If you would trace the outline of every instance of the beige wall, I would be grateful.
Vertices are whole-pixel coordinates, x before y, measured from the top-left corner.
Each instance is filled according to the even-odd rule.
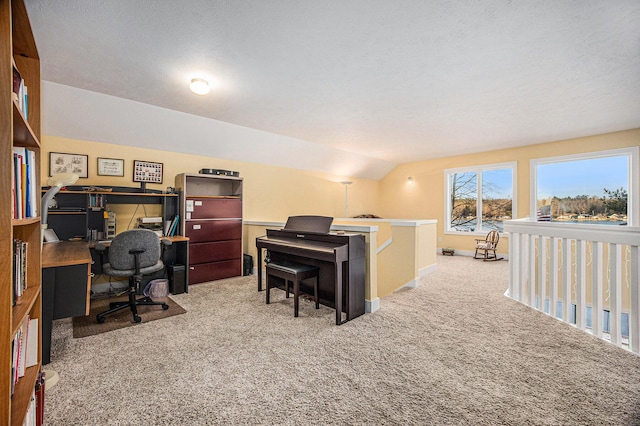
[[[529,216],[530,174],[529,163],[531,159],[580,153],[627,147],[640,145],[640,129],[633,130],[509,149],[437,159],[406,164],[397,167],[380,182],[379,206],[380,216],[398,219],[436,219],[438,223],[437,229],[438,247],[451,247],[461,250],[474,251],[476,235],[444,235],[444,169],[516,161],[517,161],[517,208],[518,218]],[[499,245],[499,252],[507,254],[508,242],[505,238]],[[413,184],[406,181],[409,176],[413,177]]]
[[[245,220],[285,221],[289,215],[313,214],[342,217],[344,213],[345,189],[339,182],[347,178],[353,182],[349,189],[349,215],[375,214],[378,207],[378,181],[325,174],[316,172],[300,170],[200,156],[102,143],[61,138],[44,135],[42,142],[42,186],[46,185],[49,169],[48,160],[50,152],[89,154],[89,177],[78,181],[77,185],[120,186],[140,187],[140,183],[134,183],[132,177],[134,159],[164,163],[164,181],[162,185],[146,185],[152,189],[165,189],[169,186],[175,186],[174,179],[177,174],[185,172],[196,173],[203,168],[214,168],[239,171],[244,180],[244,216]],[[124,177],[97,176],[97,157],[117,158],[125,160]]]
[[[132,181],[132,163],[134,159],[160,162],[164,163],[164,185],[147,185],[151,188],[163,189],[174,184],[174,175],[184,172],[197,172],[202,168],[215,168],[237,170],[244,179],[244,220],[284,222],[289,215],[304,214],[320,214],[339,218],[344,216],[344,186],[338,182],[345,179],[355,182],[349,188],[349,215],[373,214],[390,219],[437,219],[437,247],[453,247],[459,250],[473,251],[476,236],[444,235],[444,169],[516,161],[518,169],[517,201],[518,217],[527,217],[529,212],[529,163],[531,159],[635,146],[640,145],[640,129],[509,149],[437,159],[400,165],[380,181],[376,181],[244,162],[101,143],[60,138],[44,135],[42,143],[42,174],[44,186],[48,173],[48,151],[89,154],[89,178],[80,180],[78,185],[107,185],[140,186]],[[125,177],[111,177],[97,176],[97,157],[125,158]],[[506,254],[508,242],[505,238],[499,246],[499,252]],[[406,181],[409,176],[413,177],[413,184]],[[380,238],[377,244],[383,244],[386,238]]]

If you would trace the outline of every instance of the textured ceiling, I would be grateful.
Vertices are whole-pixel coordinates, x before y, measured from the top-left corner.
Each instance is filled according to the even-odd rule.
[[[457,1],[305,0],[135,0],[26,0],[41,58],[43,80],[214,119],[396,163],[531,144],[640,127],[640,0]],[[187,83],[193,75],[206,75],[218,81],[216,89],[203,98],[187,90]]]

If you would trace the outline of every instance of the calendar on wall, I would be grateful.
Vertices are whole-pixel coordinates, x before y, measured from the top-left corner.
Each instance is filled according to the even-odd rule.
[[[134,160],[133,175],[133,182],[160,183],[164,182],[163,181],[163,163],[150,162],[146,161]]]

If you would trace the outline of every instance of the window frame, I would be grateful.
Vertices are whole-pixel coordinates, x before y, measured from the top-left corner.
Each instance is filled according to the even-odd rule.
[[[636,227],[640,225],[639,217],[640,211],[639,207],[640,197],[638,194],[638,188],[640,185],[639,170],[639,160],[640,146],[623,148],[548,157],[535,158],[530,160],[530,207],[529,216],[531,221],[537,222],[537,166],[540,165],[602,158],[628,155],[628,197],[627,204],[628,208],[627,215],[627,226],[632,226]],[[577,224],[570,223],[566,223],[567,226],[572,226]],[[596,224],[589,224],[589,226],[599,226]]]
[[[452,209],[450,193],[451,189],[451,175],[457,173],[463,173],[474,172],[477,174],[476,191],[477,200],[476,205],[476,215],[479,224],[482,225],[482,172],[501,169],[511,169],[512,177],[512,207],[511,216],[514,220],[517,216],[517,161],[505,162],[453,168],[444,170],[444,200],[445,209],[444,226],[445,224],[444,234],[458,235],[484,236],[492,230],[488,229],[483,229],[471,231],[460,231],[451,227],[451,215]],[[500,232],[501,236],[504,231]]]

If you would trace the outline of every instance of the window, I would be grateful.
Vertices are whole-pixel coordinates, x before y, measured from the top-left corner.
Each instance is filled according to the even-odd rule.
[[[492,230],[502,232],[504,220],[508,220],[512,218],[515,212],[515,178],[516,162],[489,165],[445,170],[445,202],[446,232],[456,233],[461,232],[473,232],[484,234]]]
[[[572,155],[531,160],[531,217],[539,221],[555,221],[567,223],[626,225],[638,226],[638,187],[638,147]]]

